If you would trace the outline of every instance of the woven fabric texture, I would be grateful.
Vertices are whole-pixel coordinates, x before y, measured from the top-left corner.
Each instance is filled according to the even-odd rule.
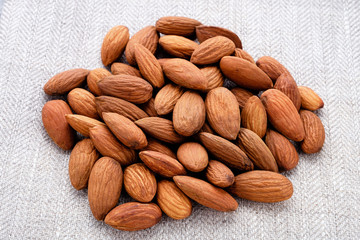
[[[360,233],[360,104],[360,4],[359,0],[325,1],[213,0],[196,1],[192,0],[168,1],[163,0],[143,1],[138,0],[120,1],[27,0],[5,0],[0,20],[0,230],[0,239],[229,239],[360,239]],[[118,231],[94,219],[89,208],[86,191],[77,191],[71,186],[68,176],[68,161],[70,152],[64,152],[53,143],[44,130],[41,120],[41,110],[44,103],[52,98],[44,94],[42,87],[51,76],[64,70],[80,67],[91,69],[101,67],[100,50],[103,38],[108,30],[115,25],[126,25],[132,35],[144,26],[153,25],[160,16],[177,15],[195,18],[205,24],[225,27],[237,33],[243,41],[244,48],[256,59],[264,55],[273,56],[286,66],[299,84],[311,87],[321,96],[326,106],[317,112],[323,122],[326,133],[325,145],[320,153],[311,155],[300,154],[300,161],[296,169],[284,174],[294,183],[294,195],[290,200],[275,204],[263,204],[238,199],[239,207],[235,212],[227,213],[217,212],[194,203],[193,214],[187,219],[177,222],[165,216],[159,224],[150,229],[137,232],[124,232]]]

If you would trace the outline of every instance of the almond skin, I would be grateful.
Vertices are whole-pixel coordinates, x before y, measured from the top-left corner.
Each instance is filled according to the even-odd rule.
[[[103,113],[103,118],[106,124],[110,129],[113,134],[126,146],[132,149],[141,149],[147,146],[147,140],[145,135],[141,129],[131,120],[123,116],[116,113]]]
[[[205,169],[208,164],[208,155],[206,150],[201,144],[194,142],[186,142],[188,143],[183,143],[178,149],[177,153],[177,157],[181,164],[188,170],[194,172],[199,172]]]
[[[205,122],[201,130],[199,131],[202,132],[207,132],[213,134],[214,134],[214,132],[211,128],[209,124],[206,122]]]
[[[103,157],[98,160],[94,165],[91,171],[88,184],[88,197],[90,208],[94,216],[98,220],[103,220],[108,212],[115,207],[119,199],[121,193],[123,180],[123,174],[121,166],[118,162],[111,158],[107,157]]]
[[[150,98],[146,103],[139,105],[140,108],[144,110],[149,117],[157,117],[158,115],[157,111],[156,113],[155,104],[155,100],[154,98]]]
[[[155,98],[154,102],[154,106],[156,111],[158,115],[165,115],[173,111],[175,105],[178,100],[182,95],[184,93],[184,89],[181,87],[177,85],[170,83],[160,89]]]
[[[89,72],[89,70],[80,68],[76,69],[73,69],[62,72],[57,74],[47,81],[47,83],[45,84],[43,89],[46,94],[51,95],[61,95],[66,93],[77,87],[81,86],[84,82]]]
[[[273,86],[271,79],[259,68],[253,64],[248,61],[244,59],[232,56],[224,56],[220,62],[220,66],[221,70],[225,76],[234,82],[241,87],[254,90],[265,90]]]
[[[98,125],[105,126],[105,124],[95,119],[87,117],[82,115],[72,114],[66,114],[65,116],[66,120],[74,130],[75,130],[81,134],[86,137],[89,137],[89,132],[90,128],[94,127]]]
[[[237,209],[238,205],[237,201],[229,194],[225,191],[210,184],[205,181],[193,177],[187,176],[174,176],[173,179],[176,185],[189,197],[200,204],[213,209],[220,211],[226,212],[230,211],[234,211]]]
[[[305,136],[303,142],[301,143],[301,147],[302,151],[309,154],[319,152],[321,149],[324,143],[325,139],[325,132],[324,127],[320,119],[317,115],[310,111],[306,110],[301,110],[300,112],[300,116],[302,121],[304,125],[305,132]]]
[[[237,35],[231,31],[227,29],[219,27],[213,26],[209,26],[201,25],[196,27],[196,34],[197,38],[199,41],[201,43],[210,38],[217,36],[223,36],[228,38],[232,40],[237,48],[242,48],[242,44],[241,41]]]
[[[242,49],[240,48],[236,48],[234,52],[234,56],[237,57],[241,58],[250,62],[251,63],[256,64],[254,60],[251,55]]]
[[[208,181],[214,185],[219,187],[222,188],[228,187],[233,184],[234,180],[234,175],[233,173],[227,166],[220,162],[215,160],[210,160],[206,172],[206,177]]]
[[[171,55],[181,58],[189,59],[195,49],[198,45],[197,43],[187,38],[181,36],[171,35],[166,35],[161,37],[160,36],[159,43],[163,49]]]
[[[289,72],[285,72],[280,75],[276,81],[275,85],[274,86],[275,89],[279,90],[289,97],[298,111],[299,111],[301,104],[301,96],[297,85],[295,81]]]
[[[84,139],[76,144],[70,156],[69,165],[69,175],[70,181],[72,185],[75,189],[80,190],[87,187],[89,177],[95,161],[99,158],[99,154],[96,150],[94,145],[90,139]]]
[[[192,35],[195,31],[195,27],[202,24],[200,22],[194,19],[189,18],[185,17],[172,16],[168,16],[166,17],[162,17],[156,21],[156,30],[161,33],[167,35],[173,35],[188,36]]]
[[[215,63],[219,62],[222,57],[231,55],[234,52],[235,48],[235,44],[229,38],[221,36],[215,36],[217,37],[210,38],[201,43],[194,51],[191,57],[190,61],[195,64],[203,65]]]
[[[101,91],[104,95],[108,95],[116,97],[121,98],[127,101],[138,104],[145,103],[151,98],[153,89],[151,85],[146,81],[144,79],[129,75],[112,75],[105,78],[99,81],[98,80],[98,85]]]
[[[157,184],[155,176],[152,171],[147,168],[143,163],[137,163],[129,166],[125,168],[124,175],[124,186],[126,191],[131,197],[137,201],[142,202],[150,202],[154,197],[157,191]]]
[[[224,83],[224,78],[220,70],[217,66],[208,66],[210,67],[205,67],[200,69],[202,73],[203,73],[207,80],[207,89],[204,91],[209,91],[213,89],[218,87],[222,87]]]
[[[301,98],[301,107],[304,109],[314,111],[324,107],[324,103],[323,101],[311,88],[303,86],[299,86],[298,88]]]
[[[176,154],[167,146],[163,143],[157,140],[152,138],[148,138],[148,145],[143,149],[142,149],[143,151],[148,150],[159,152],[163,153],[173,158],[176,158]]]
[[[206,109],[207,119],[211,127],[221,136],[227,139],[232,140],[236,139],[238,133],[240,129],[240,112],[237,101],[234,95],[228,89],[223,87],[219,87],[212,90],[208,92],[206,98],[205,103]]]
[[[279,62],[275,59],[269,56],[263,56],[257,60],[256,65],[271,78],[274,83],[282,73],[288,72],[288,70]]]
[[[262,139],[265,135],[267,127],[267,117],[265,108],[262,103],[260,99],[256,96],[253,96],[249,98],[244,107],[241,114],[241,122],[243,127],[251,130],[257,134]]]
[[[95,100],[95,96],[91,93],[90,92],[80,88],[76,88],[72,90],[68,93],[67,99],[69,103],[69,104],[75,113],[86,116],[92,118],[97,119],[99,118],[96,107]]]
[[[145,229],[153,226],[158,223],[161,219],[162,213],[160,208],[156,204],[152,203],[147,203],[129,202],[120,205],[115,208],[107,215],[105,219],[105,223],[116,229],[127,231],[136,231]]]
[[[288,199],[292,196],[293,192],[293,187],[291,182],[284,176],[278,173],[267,171],[256,170],[237,175],[234,183],[229,189],[228,187],[229,192],[241,198],[253,201],[262,202],[278,202],[283,201]]]
[[[111,74],[109,71],[103,68],[97,68],[90,71],[87,77],[87,84],[89,88],[90,91],[96,96],[98,96],[102,94],[97,84],[97,82],[107,76],[110,76]]]
[[[272,125],[281,133],[288,138],[294,141],[302,141],[305,135],[304,127],[299,114],[296,108],[293,103],[285,94],[278,90],[274,89],[270,89],[261,94],[261,100],[266,110],[268,118]]]
[[[205,110],[205,105],[203,100],[201,96],[197,92],[191,91],[186,91],[179,99],[176,104],[173,111],[173,122],[174,128],[176,132],[183,136],[191,136],[199,131],[204,124],[206,115]]]
[[[198,134],[201,142],[209,152],[213,154],[217,159],[225,164],[230,167],[238,169],[247,171],[249,170],[253,170],[254,166],[247,156],[241,149],[231,142],[221,137],[212,134],[210,133],[202,132]]]
[[[232,94],[233,93],[237,100],[239,104],[240,109],[242,109],[245,105],[248,99],[254,95],[254,94],[249,91],[242,88],[236,87],[232,89],[231,90]]]
[[[162,66],[164,73],[170,80],[179,85],[188,88],[198,90],[207,90],[207,80],[203,73],[195,65],[188,61],[183,59],[177,58],[173,59],[169,59],[163,62]]]
[[[101,58],[104,65],[106,66],[115,61],[123,52],[129,40],[129,31],[127,27],[119,25],[114,27],[110,29],[104,38],[102,45],[101,52]]]
[[[275,159],[280,170],[284,170],[287,171],[292,169],[296,167],[298,163],[299,159],[298,153],[297,152],[294,146],[289,140],[279,133],[273,130],[267,130],[267,131],[265,140],[266,144],[272,153]]]
[[[164,177],[166,177],[170,178],[177,175],[185,175],[186,171],[184,167],[175,159],[165,154],[159,152],[151,151],[141,151],[139,154],[140,159],[144,162],[146,166],[156,173]]]
[[[163,180],[158,182],[158,186],[157,197],[156,197],[158,205],[165,214],[170,217],[177,220],[186,218],[191,215],[192,211],[192,205],[190,200],[175,184],[175,183],[167,180]]]
[[[66,114],[72,114],[71,110],[67,103],[62,100],[53,100],[46,102],[42,109],[42,121],[45,129],[50,137],[58,146],[64,150],[71,150],[75,142],[75,133],[68,123],[65,117]]]
[[[124,63],[123,63],[116,62],[111,65],[111,71],[114,75],[118,75],[122,74],[135,76],[137,77],[141,77],[141,74],[139,70],[135,68]]]

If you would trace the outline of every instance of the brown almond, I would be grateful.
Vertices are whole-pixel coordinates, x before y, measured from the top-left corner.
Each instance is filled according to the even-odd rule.
[[[154,98],[150,98],[147,102],[140,105],[139,105],[142,110],[146,112],[146,114],[150,117],[157,117],[158,115],[157,111],[156,113],[155,104],[155,100]]]
[[[187,38],[181,36],[171,35],[166,35],[161,37],[160,36],[159,43],[163,49],[171,55],[181,58],[189,59],[195,49],[198,45],[197,43]]]
[[[220,162],[215,160],[210,160],[206,172],[206,177],[208,181],[214,185],[219,187],[222,188],[228,187],[233,184],[234,180],[234,175],[233,173],[227,166]]]
[[[68,99],[69,104],[75,113],[86,116],[92,118],[97,119],[99,118],[96,107],[95,100],[95,96],[91,93],[90,92],[80,88],[74,88],[76,89],[71,90],[67,96],[67,101]]]
[[[111,74],[109,71],[103,68],[97,68],[90,71],[87,77],[87,84],[90,91],[96,96],[98,96],[102,94],[97,84],[97,82],[107,76],[110,76]]]
[[[265,135],[267,127],[267,117],[265,108],[262,103],[260,99],[256,96],[253,96],[249,98],[244,107],[241,114],[241,123],[243,127],[251,130],[257,134],[262,139]]]
[[[211,128],[209,124],[208,124],[206,121],[200,131],[201,132],[207,132],[213,134],[214,134],[214,132]]]
[[[111,65],[111,71],[114,75],[118,75],[122,74],[135,76],[137,77],[141,77],[141,74],[139,70],[131,66],[124,63],[116,62]]]
[[[217,66],[208,66],[210,67],[205,67],[200,69],[202,73],[203,73],[207,80],[207,89],[204,91],[209,91],[213,89],[218,87],[222,87],[224,83],[224,78],[220,70]]]
[[[282,64],[275,59],[269,56],[262,56],[264,57],[260,57],[256,62],[256,65],[271,78],[273,82],[275,82],[281,74],[288,71]]]
[[[106,66],[110,64],[120,57],[120,56],[123,52],[129,40],[129,31],[127,27],[119,25],[114,27],[110,29],[104,38],[101,49],[101,58],[104,65]]]
[[[276,81],[275,85],[274,86],[275,89],[279,90],[289,97],[298,111],[299,111],[301,104],[301,96],[297,85],[295,81],[289,72],[285,72],[280,75]]]
[[[148,138],[148,145],[143,149],[142,149],[143,151],[147,150],[159,152],[163,153],[173,158],[176,158],[176,155],[168,146],[161,142],[157,140],[152,138]]]
[[[232,40],[236,46],[238,48],[242,48],[242,44],[241,41],[237,35],[233,32],[225,28],[218,27],[214,26],[209,26],[201,25],[196,27],[196,34],[197,38],[199,41],[201,43],[210,38],[217,36],[223,36],[228,38]]]
[[[239,104],[239,107],[242,109],[245,105],[248,99],[254,95],[254,94],[249,91],[242,88],[236,87],[232,89],[231,90],[231,91],[235,96]]]
[[[325,139],[325,132],[324,127],[320,119],[317,115],[310,111],[306,110],[301,110],[300,112],[300,116],[302,121],[304,125],[305,132],[305,136],[303,142],[301,143],[301,147],[302,151],[309,154],[319,152],[321,149],[324,143]]]
[[[98,125],[105,126],[105,124],[95,119],[87,117],[82,115],[72,114],[66,114],[65,116],[66,120],[74,130],[75,130],[81,134],[86,137],[89,137],[89,130],[93,127],[97,126]]]
[[[181,87],[177,85],[170,83],[169,83],[159,90],[159,91],[156,95],[155,99],[154,104],[155,109],[158,115],[165,115],[173,111],[175,105],[178,100],[182,95],[184,93],[184,89]]]
[[[200,22],[194,19],[189,18],[185,17],[173,16],[169,16],[165,17],[162,17],[156,21],[156,30],[162,34],[171,35],[189,36],[192,35],[195,31],[195,27],[202,24]]]
[[[301,107],[304,109],[314,111],[324,107],[324,103],[323,101],[311,88],[303,86],[299,86],[298,88],[301,98]]]
[[[178,148],[177,153],[177,157],[181,164],[188,170],[194,172],[199,172],[205,169],[208,164],[208,155],[206,150],[201,144],[194,142],[186,142],[188,143],[184,143]]]
[[[234,52],[234,56],[237,57],[241,58],[250,62],[251,63],[256,64],[254,60],[251,55],[242,49],[240,48],[236,48]]]

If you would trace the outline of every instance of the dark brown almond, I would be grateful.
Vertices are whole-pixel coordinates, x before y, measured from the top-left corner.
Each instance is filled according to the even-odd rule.
[[[206,177],[209,182],[216,186],[223,188],[228,187],[233,184],[234,180],[234,175],[233,173],[227,166],[220,162],[215,160],[210,160],[206,172]]]
[[[301,96],[297,85],[295,81],[289,72],[285,72],[280,75],[276,81],[275,85],[274,86],[275,89],[279,90],[289,97],[298,111],[300,111],[299,110],[301,106]]]
[[[201,25],[196,27],[196,34],[197,38],[199,41],[201,43],[210,38],[217,36],[223,36],[228,38],[232,40],[236,46],[238,48],[242,48],[242,44],[241,41],[237,35],[233,32],[227,29],[219,27],[213,26],[209,26]]]
[[[242,88],[236,87],[232,89],[231,90],[231,91],[235,96],[239,104],[239,107],[242,109],[245,105],[248,99],[254,95],[254,94],[249,91]]]
[[[140,105],[139,106],[142,110],[146,112],[146,114],[150,117],[157,117],[158,115],[157,111],[156,113],[155,104],[155,100],[154,98],[150,98],[147,102]]]

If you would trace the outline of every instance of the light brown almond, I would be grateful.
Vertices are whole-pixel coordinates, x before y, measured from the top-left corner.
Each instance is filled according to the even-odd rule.
[[[267,127],[267,117],[265,108],[262,103],[260,99],[256,96],[253,96],[249,98],[244,107],[241,114],[242,125],[243,127],[251,130],[257,134],[262,139],[265,135]]]
[[[301,96],[297,85],[295,81],[289,72],[285,72],[280,75],[276,81],[275,85],[274,86],[275,89],[279,90],[289,97],[298,111],[299,111],[301,104]]]
[[[192,35],[195,31],[195,27],[202,24],[200,22],[194,19],[189,18],[185,17],[173,16],[169,16],[165,17],[162,17],[156,21],[156,30],[161,33],[163,34],[170,35],[175,35],[188,36]]]
[[[215,160],[210,160],[206,172],[206,177],[209,182],[216,186],[223,188],[228,187],[233,184],[234,180],[234,175],[233,173],[227,166],[220,162]]]
[[[74,88],[76,89],[71,90],[67,96],[67,101],[68,99],[69,104],[75,113],[86,116],[92,118],[97,119],[99,118],[96,107],[95,100],[95,96],[91,93],[90,92],[80,88]]]
[[[254,94],[249,91],[242,88],[236,87],[232,89],[231,90],[231,91],[235,96],[239,104],[240,109],[242,109],[245,105],[248,99],[254,95]]]
[[[271,78],[273,82],[275,82],[281,74],[288,71],[282,64],[275,59],[269,56],[262,56],[264,57],[260,57],[256,62],[256,65]]]
[[[95,119],[87,117],[82,115],[72,114],[66,114],[65,116],[66,120],[74,130],[75,130],[81,134],[86,137],[89,137],[89,131],[91,128],[96,126],[99,125],[105,126],[105,124]]]
[[[301,99],[301,107],[304,109],[314,111],[324,107],[324,103],[323,101],[311,88],[303,86],[299,86],[298,89],[300,93]]]
[[[150,98],[147,102],[140,105],[139,106],[142,110],[146,112],[146,114],[150,117],[157,117],[158,115],[157,111],[156,113],[155,104],[155,100],[154,98]]]
[[[154,104],[155,109],[158,115],[165,115],[173,111],[175,105],[178,100],[182,95],[184,93],[184,89],[181,87],[177,85],[170,83],[169,83],[159,90],[159,91],[156,95],[155,99]]]
[[[87,77],[87,84],[90,91],[96,96],[98,96],[102,94],[97,84],[97,82],[107,76],[110,76],[111,74],[109,71],[103,68],[97,68],[90,71]]]
[[[233,32],[225,28],[218,27],[214,26],[210,26],[200,25],[196,27],[196,34],[197,38],[199,41],[201,43],[210,38],[217,36],[223,36],[228,38],[232,40],[236,46],[238,48],[242,48],[242,44],[241,41],[237,35]]]
[[[114,27],[110,29],[104,38],[102,45],[101,52],[101,58],[104,65],[106,66],[110,64],[120,57],[120,56],[123,52],[129,40],[129,31],[127,27],[119,25]]]
[[[147,150],[159,152],[163,153],[173,158],[176,158],[176,154],[164,143],[161,142],[157,140],[152,138],[148,138],[148,145],[143,149],[142,149],[143,151]]]
[[[213,89],[218,87],[222,87],[224,83],[224,78],[220,70],[217,66],[208,66],[210,67],[205,67],[200,69],[202,73],[203,73],[207,80],[207,89],[204,91],[209,91]]]
[[[242,49],[240,48],[236,48],[234,52],[234,56],[237,57],[241,58],[250,62],[251,63],[256,64],[254,60],[251,55]]]
[[[325,139],[325,132],[324,127],[320,119],[317,115],[310,111],[306,110],[301,110],[300,112],[300,116],[304,125],[305,132],[305,136],[303,142],[301,143],[301,147],[302,151],[309,154],[319,152],[321,149],[324,143]]]
[[[197,43],[187,38],[181,36],[171,35],[166,35],[161,37],[160,36],[159,43],[165,51],[172,55],[176,57],[182,58],[189,59],[194,50],[198,45]]]
[[[186,142],[188,143],[184,143],[178,148],[177,153],[177,157],[181,164],[188,170],[194,172],[199,172],[205,169],[208,164],[208,155],[206,150],[201,144],[194,142]]]
[[[135,76],[137,77],[141,77],[141,74],[139,70],[131,66],[124,63],[116,62],[111,65],[111,71],[114,75],[118,75],[122,74]]]

